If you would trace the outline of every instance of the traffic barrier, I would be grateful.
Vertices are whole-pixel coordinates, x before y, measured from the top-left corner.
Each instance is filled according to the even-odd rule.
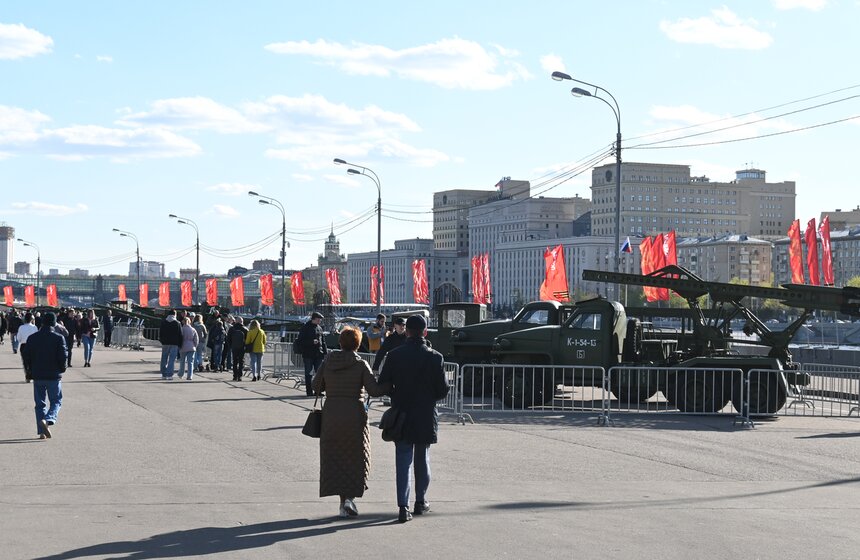
[[[860,367],[854,366],[846,366],[818,363],[802,364],[801,371],[809,375],[809,385],[795,387],[790,401],[782,413],[786,415],[807,416],[848,417],[856,412],[860,412]]]
[[[302,357],[293,352],[293,342],[298,333],[292,332],[287,332],[283,341],[267,342],[262,365],[263,379],[271,377],[278,383],[287,380],[294,382],[294,389],[304,385],[304,369]]]

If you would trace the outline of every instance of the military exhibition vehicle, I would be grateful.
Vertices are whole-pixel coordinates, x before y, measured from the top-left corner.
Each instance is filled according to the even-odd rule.
[[[672,265],[644,275],[584,270],[583,280],[671,289],[687,301],[684,320],[690,327],[664,331],[647,328],[639,318],[630,315],[621,303],[600,298],[577,302],[571,316],[561,324],[498,335],[493,343],[492,358],[503,364],[558,365],[610,368],[624,366],[609,388],[621,400],[641,402],[661,391],[672,406],[687,412],[714,412],[723,409],[730,401],[740,411],[743,392],[747,395],[750,414],[772,414],[783,407],[792,388],[808,385],[811,379],[792,359],[789,349],[791,339],[815,310],[828,310],[854,316],[860,315],[860,289],[786,284],[779,288],[762,287],[704,281],[686,269]],[[526,368],[511,367],[504,370],[494,384],[508,406],[529,406],[552,402],[558,385],[579,386],[602,383],[598,377],[583,374],[584,368],[568,368],[562,377],[528,375]],[[798,318],[779,331],[773,331],[742,302],[748,298],[770,298],[802,311]],[[731,323],[743,322],[743,333],[757,338],[743,342],[763,347],[761,355],[739,355],[732,350],[733,339]],[[707,376],[702,370],[742,372]],[[703,309],[699,302],[707,296],[711,309]],[[744,375],[752,370],[766,370],[766,374]]]

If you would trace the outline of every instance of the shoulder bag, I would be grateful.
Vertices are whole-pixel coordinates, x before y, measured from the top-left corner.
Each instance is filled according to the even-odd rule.
[[[322,410],[317,408],[317,403],[320,395],[317,395],[314,402],[314,408],[309,413],[305,423],[302,429],[302,434],[314,438],[320,438],[321,434],[322,420]]]
[[[379,427],[382,431],[382,439],[385,441],[398,441],[402,439],[406,416],[405,412],[395,407],[391,407],[384,412],[379,423]]]
[[[259,329],[258,331],[251,343],[247,344],[245,344],[244,348],[244,352],[247,353],[252,353],[253,351],[254,345],[256,341],[259,336]]]

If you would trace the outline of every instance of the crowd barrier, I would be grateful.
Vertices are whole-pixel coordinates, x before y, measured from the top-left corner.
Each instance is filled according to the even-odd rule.
[[[799,387],[797,392],[793,394],[787,408],[792,409],[792,415],[833,416],[850,416],[856,412],[860,415],[860,366],[844,366],[828,364],[811,363],[802,365],[802,371],[810,375],[810,384]]]

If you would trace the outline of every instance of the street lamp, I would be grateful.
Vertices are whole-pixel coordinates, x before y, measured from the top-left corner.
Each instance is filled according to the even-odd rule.
[[[286,240],[285,219],[285,210],[283,205],[277,200],[273,198],[265,196],[253,191],[249,191],[248,194],[253,197],[257,197],[260,204],[273,206],[279,209],[282,215],[282,235],[281,262],[282,298],[282,323],[281,330],[283,335],[286,328],[286,307],[287,295],[285,273],[286,264],[285,259]]]
[[[614,96],[607,90],[594,84],[575,79],[563,72],[555,71],[551,76],[553,80],[558,81],[569,80],[595,89],[593,92],[577,87],[572,88],[571,94],[577,97],[589,97],[599,99],[609,106],[616,118],[617,130],[615,149],[616,160],[615,183],[615,221],[615,243],[614,272],[618,273],[620,269],[620,258],[621,198],[621,153],[622,145],[620,108]],[[615,284],[616,300],[620,300],[620,285]],[[597,94],[602,92],[612,99],[612,103]]]
[[[201,306],[199,277],[200,275],[200,247],[199,230],[197,224],[188,218],[180,217],[174,214],[169,214],[169,217],[177,220],[177,223],[188,225],[194,229],[196,234],[196,260],[195,283],[195,288],[197,299],[197,304]]]
[[[37,269],[36,292],[36,301],[37,307],[39,304],[40,280],[40,251],[39,247],[35,244],[31,242],[25,240],[21,238],[16,239],[24,245],[34,248],[37,252]]]
[[[377,212],[377,272],[373,279],[377,295],[377,304],[376,309],[378,315],[381,311],[381,294],[379,289],[380,285],[380,277],[382,269],[381,262],[381,197],[381,185],[378,175],[372,170],[363,166],[348,162],[340,158],[334,158],[333,163],[340,165],[349,165],[359,169],[351,168],[347,169],[347,173],[353,175],[361,175],[367,177],[373,181],[376,186],[378,191]]]
[[[141,261],[139,247],[139,242],[137,237],[133,233],[125,231],[115,228],[114,227],[112,231],[119,233],[120,236],[132,238],[135,242],[136,246],[136,264],[137,274],[138,296],[138,305],[140,305],[141,270]]]

